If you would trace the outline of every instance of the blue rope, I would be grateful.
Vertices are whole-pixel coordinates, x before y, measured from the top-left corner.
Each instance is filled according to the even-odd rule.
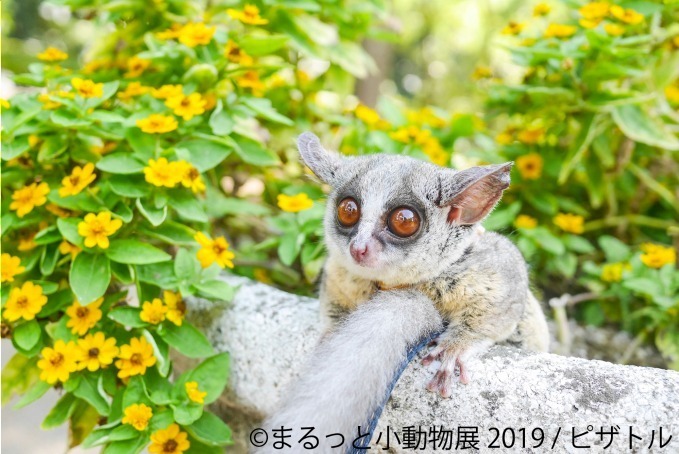
[[[362,437],[357,444],[358,448],[353,446],[353,441],[351,441],[347,450],[347,454],[361,454],[369,448],[369,444],[380,417],[386,405],[397,382],[408,365],[418,354],[422,350],[434,339],[442,333],[442,331],[428,335],[417,344],[409,348],[405,359],[400,365],[387,389],[386,394],[380,404],[375,410],[369,420],[367,435]],[[358,435],[364,435],[362,433]]]

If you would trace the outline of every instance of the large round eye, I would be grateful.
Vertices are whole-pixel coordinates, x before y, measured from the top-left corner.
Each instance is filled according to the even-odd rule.
[[[415,210],[407,207],[398,207],[389,214],[387,222],[388,227],[391,232],[400,237],[407,237],[411,236],[417,232],[420,226],[421,221],[419,216]]]
[[[352,227],[359,221],[360,217],[360,209],[357,202],[352,197],[347,197],[342,200],[339,204],[337,210],[337,214],[338,220],[341,225],[345,227]]]

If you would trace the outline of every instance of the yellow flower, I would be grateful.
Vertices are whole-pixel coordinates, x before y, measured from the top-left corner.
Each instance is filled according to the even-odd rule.
[[[50,203],[45,206],[46,210],[55,215],[61,218],[66,218],[70,216],[71,214],[69,211],[52,203]]]
[[[409,122],[420,125],[429,125],[435,128],[440,128],[445,126],[446,122],[441,118],[429,107],[425,107],[418,110],[412,111],[408,111],[406,115]]]
[[[445,152],[437,139],[433,137],[430,137],[423,146],[423,151],[429,158],[432,162],[440,166],[444,166],[448,164],[449,160],[449,155]]]
[[[199,93],[194,93],[188,96],[182,95],[169,98],[165,101],[166,106],[173,110],[174,114],[181,117],[187,121],[193,118],[194,116],[202,114],[205,112],[205,108],[206,102]]]
[[[651,243],[645,243],[641,245],[641,249],[644,253],[640,257],[642,262],[647,266],[653,268],[660,268],[667,264],[674,264],[676,261],[676,252],[674,248]]]
[[[57,108],[61,106],[62,105],[60,102],[54,101],[50,99],[50,95],[46,93],[43,93],[38,96],[38,101],[39,101],[43,104],[42,108],[46,110],[52,110]]]
[[[72,341],[66,343],[62,340],[57,340],[53,348],[47,347],[43,348],[41,352],[41,358],[37,364],[39,369],[41,370],[40,379],[50,384],[54,384],[58,381],[64,382],[68,380],[70,373],[77,369],[76,356],[76,344]]]
[[[263,93],[264,85],[261,81],[257,72],[252,69],[236,79],[236,84],[240,87],[246,89],[251,89],[254,96],[259,96]]]
[[[580,18],[579,23],[583,28],[588,29],[593,29],[595,28],[601,23],[602,19],[581,19]]]
[[[185,389],[188,396],[190,400],[197,403],[202,404],[204,403],[204,399],[208,392],[203,392],[199,390],[197,381],[185,382]]]
[[[177,185],[183,178],[184,165],[177,162],[168,162],[166,158],[160,158],[157,160],[149,159],[149,165],[143,169],[145,175],[145,179],[147,182],[159,187],[165,186],[166,187],[171,188]]]
[[[94,146],[90,148],[91,151],[99,155],[103,155],[115,150],[117,148],[118,144],[114,141],[107,141],[101,146]]]
[[[81,249],[79,247],[72,244],[65,240],[60,243],[59,248],[59,252],[64,255],[69,254],[70,254],[72,259],[76,257],[79,252],[81,252]]]
[[[143,132],[151,134],[158,133],[165,133],[173,131],[179,126],[175,118],[171,116],[167,116],[160,114],[153,114],[144,119],[140,119],[136,121],[136,124]]]
[[[516,163],[518,169],[523,179],[529,180],[532,179],[539,179],[541,175],[543,167],[543,159],[538,153],[529,153],[531,154],[524,155],[517,158]]]
[[[191,188],[193,193],[201,193],[205,191],[206,187],[204,182],[199,171],[189,163],[185,161],[178,161],[177,164],[180,170],[181,180],[182,185],[187,188]]]
[[[415,126],[409,126],[400,128],[388,134],[393,139],[407,144],[410,143],[414,143],[420,145],[425,145],[431,136],[431,131],[425,129],[421,129]]]
[[[603,27],[607,34],[611,35],[612,36],[619,36],[625,33],[625,27],[621,25],[617,24],[611,24],[607,23]]]
[[[134,56],[127,61],[127,71],[124,76],[130,78],[138,77],[150,66],[151,62],[148,60],[144,59]]]
[[[535,144],[540,142],[544,139],[545,135],[545,128],[541,127],[530,127],[520,131],[517,135],[517,139],[521,142],[528,145]]]
[[[495,140],[498,144],[503,145],[507,145],[511,143],[514,139],[513,134],[514,130],[505,130],[505,131],[499,134],[495,137]]]
[[[89,213],[85,216],[84,220],[78,224],[78,234],[86,239],[84,241],[85,246],[91,248],[97,246],[103,249],[107,249],[110,243],[108,237],[112,235],[121,228],[123,222],[119,219],[111,219],[111,212],[100,212],[99,214]]]
[[[180,454],[189,449],[190,443],[187,438],[187,433],[180,431],[180,427],[175,422],[165,429],[154,432],[151,436],[151,444],[148,449],[151,454]]]
[[[2,98],[0,98],[0,107],[2,107],[2,109],[9,109],[11,108],[11,104],[6,99]]]
[[[152,96],[158,99],[167,99],[167,98],[179,96],[183,94],[183,86],[178,84],[179,85],[164,85],[157,89],[152,89]]]
[[[45,61],[53,62],[60,61],[64,60],[68,58],[68,54],[54,47],[49,47],[44,51],[37,55],[38,59]]]
[[[618,5],[614,5],[610,7],[610,14],[617,19],[628,24],[635,25],[640,23],[644,21],[644,16],[632,9],[626,9]]]
[[[584,19],[591,20],[596,20],[597,23],[607,15],[609,11],[610,7],[610,3],[603,1],[596,2],[591,2],[583,6],[578,10],[580,14]]]
[[[153,348],[143,336],[138,338],[132,338],[129,345],[123,345],[120,350],[119,355],[119,359],[114,363],[119,370],[118,378],[125,378],[136,375],[141,375],[145,374],[147,368],[152,366],[156,363],[156,359],[153,353]]]
[[[537,227],[537,220],[530,216],[522,214],[518,216],[514,222],[514,226],[518,228],[531,229]]]
[[[234,267],[232,260],[235,256],[233,252],[228,249],[229,244],[224,237],[218,237],[214,239],[211,239],[201,232],[198,232],[193,238],[202,246],[196,256],[204,269],[216,262],[221,268],[227,267],[232,268]]]
[[[25,282],[21,288],[18,287],[12,288],[5,306],[3,310],[3,315],[6,320],[13,322],[21,318],[28,320],[33,320],[47,302],[47,298],[43,293],[42,287],[31,282]]]
[[[195,47],[199,45],[205,45],[209,44],[216,30],[216,27],[208,27],[202,22],[197,23],[189,23],[183,26],[177,33],[179,42],[189,47]]]
[[[174,39],[178,37],[180,32],[182,28],[182,24],[173,24],[170,28],[165,30],[161,32],[156,33],[156,37],[161,40]]]
[[[92,372],[100,369],[112,364],[119,350],[116,346],[116,339],[112,337],[107,339],[102,331],[94,334],[89,334],[85,337],[78,340],[77,343],[78,349],[76,358],[78,362],[78,370],[86,369]]]
[[[555,225],[556,225],[564,231],[576,234],[580,234],[584,232],[584,219],[582,216],[568,213],[560,213],[552,219]]]
[[[679,104],[679,84],[675,83],[675,84],[667,86],[664,90],[665,95],[668,101],[673,104]]]
[[[602,269],[601,278],[604,282],[617,282],[621,281],[622,277],[623,271],[631,269],[630,265],[626,263],[618,262],[620,263],[613,263],[604,265]]]
[[[152,324],[158,324],[162,322],[165,318],[168,309],[159,298],[155,298],[151,303],[147,301],[143,303],[142,310],[140,314],[140,319],[145,322]]]
[[[243,10],[229,9],[228,8],[227,12],[231,18],[238,20],[246,24],[257,25],[263,25],[268,23],[269,21],[261,17],[259,9],[253,5],[248,4],[244,6]]]
[[[229,40],[226,47],[224,52],[224,56],[230,61],[238,64],[242,66],[251,66],[254,62],[253,58],[243,51],[233,40]]]
[[[510,21],[507,26],[503,27],[502,34],[507,35],[517,35],[524,29],[525,25],[525,23],[520,23],[512,21]]]
[[[166,318],[178,326],[181,326],[186,312],[186,305],[182,299],[181,293],[178,292],[164,291],[163,296],[163,300],[167,308]]]
[[[143,86],[140,82],[137,81],[129,83],[125,90],[118,93],[117,97],[122,100],[128,100],[134,97],[142,95],[149,91],[149,87]]]
[[[46,203],[47,199],[46,197],[50,190],[49,186],[44,182],[40,183],[33,183],[16,190],[12,195],[13,202],[10,205],[10,210],[15,210],[20,218],[32,211],[36,206],[40,206]]]
[[[362,104],[359,104],[354,111],[355,116],[364,123],[369,126],[372,127],[376,126],[381,120],[380,116],[378,112]]]
[[[101,318],[102,314],[100,307],[103,301],[103,297],[101,297],[96,300],[84,306],[82,306],[78,300],[75,300],[71,306],[66,311],[66,315],[70,318],[67,323],[67,327],[71,328],[72,333],[82,336],[90,329],[94,327]]]
[[[549,14],[551,10],[551,6],[545,3],[539,3],[534,7],[533,12],[533,16],[538,17],[540,17],[545,16]]]
[[[94,164],[88,162],[83,168],[77,166],[73,168],[71,175],[63,178],[62,183],[63,186],[59,189],[59,194],[61,198],[78,194],[96,179],[96,175],[93,173],[94,169]]]
[[[18,251],[28,251],[34,249],[37,245],[34,240],[34,239],[38,232],[33,232],[19,238]]]
[[[72,78],[71,83],[74,88],[79,95],[84,98],[94,98],[103,96],[103,83],[96,83],[91,80],[84,79],[78,78]]]
[[[0,272],[0,282],[13,282],[16,275],[20,274],[25,271],[25,267],[21,266],[21,258],[13,256],[7,253],[2,253],[1,257]]]
[[[288,212],[295,213],[309,209],[313,206],[313,202],[306,193],[300,193],[294,196],[290,196],[283,194],[278,194],[277,199],[278,207],[284,211]]]
[[[105,69],[111,67],[111,61],[103,59],[99,59],[97,60],[93,60],[85,64],[83,68],[83,73],[87,74],[91,74],[101,69]]]
[[[477,80],[488,78],[490,78],[494,75],[491,68],[487,66],[480,65],[475,68],[473,73],[472,75],[472,79]]]
[[[122,423],[132,425],[136,430],[141,431],[146,430],[149,422],[153,415],[152,408],[144,404],[133,404],[124,409],[124,418],[122,419]]]
[[[554,24],[549,24],[549,25],[544,33],[544,37],[547,38],[555,37],[558,38],[567,38],[573,35],[577,30],[575,26],[559,24]]]

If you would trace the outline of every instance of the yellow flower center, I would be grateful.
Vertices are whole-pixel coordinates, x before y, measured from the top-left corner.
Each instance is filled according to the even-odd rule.
[[[75,175],[73,175],[69,176],[69,178],[70,183],[74,186],[76,186],[78,185],[80,181],[80,177]]]
[[[224,247],[216,242],[212,245],[212,249],[215,253],[215,254],[219,255],[226,251],[228,249]]]
[[[89,358],[93,359],[97,359],[99,355],[99,349],[95,347],[96,348],[93,348],[89,349],[88,354]]]
[[[178,444],[174,439],[166,441],[163,445],[163,452],[170,453],[174,453],[177,447],[178,447]]]
[[[57,368],[63,364],[64,360],[64,356],[60,353],[55,353],[50,359],[50,363],[53,367]]]
[[[198,179],[200,176],[200,174],[196,168],[192,167],[193,168],[190,168],[187,175],[189,179],[194,180]]]
[[[139,366],[143,365],[143,358],[141,354],[139,353],[135,353],[131,355],[130,360],[131,363],[136,366]]]
[[[78,318],[86,318],[89,314],[89,309],[86,307],[81,307],[76,310],[76,314]]]
[[[22,295],[17,298],[16,303],[20,308],[24,308],[27,307],[29,302],[27,297]]]
[[[100,235],[104,233],[105,233],[105,227],[102,223],[97,220],[96,220],[89,224],[91,233],[93,236]]]

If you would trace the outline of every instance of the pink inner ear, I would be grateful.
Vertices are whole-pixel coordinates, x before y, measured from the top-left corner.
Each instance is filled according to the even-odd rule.
[[[462,214],[462,208],[458,206],[452,206],[451,208],[447,219],[449,223],[455,223],[459,224]]]
[[[480,221],[489,213],[502,196],[502,189],[493,188],[481,181],[469,187],[453,201],[448,217],[448,222],[460,224],[472,224]]]

